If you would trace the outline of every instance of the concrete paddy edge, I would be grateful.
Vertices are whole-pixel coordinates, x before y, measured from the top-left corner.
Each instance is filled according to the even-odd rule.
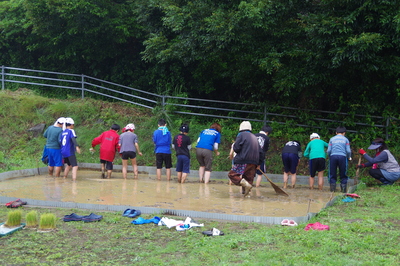
[[[165,216],[170,215],[184,217],[224,220],[236,222],[251,222],[267,224],[280,224],[283,219],[289,219],[293,220],[298,224],[306,222],[318,214],[310,212],[306,216],[292,217],[279,217],[251,216],[237,215],[218,213],[214,213],[186,210],[181,210],[147,207],[120,205],[113,205],[91,204],[68,202],[49,201],[37,200],[26,198],[21,198],[21,200],[29,202],[29,206],[52,207],[95,210],[121,212],[129,208],[132,209],[138,209],[144,214],[153,214],[156,216]],[[47,173],[47,166],[38,168],[26,169],[0,173],[0,182],[5,181],[8,179],[33,176],[38,175],[42,175]],[[100,170],[100,164],[79,163],[80,169]],[[155,175],[156,171],[156,167],[139,166],[139,172],[147,172],[148,174]],[[227,172],[212,172],[212,179],[223,179],[227,180]],[[274,182],[278,182],[282,180],[282,175],[278,175],[268,174],[269,178]],[[0,196],[0,203],[3,204],[18,198],[10,197]],[[331,206],[341,197],[337,195],[328,202],[323,209]],[[309,178],[303,176],[300,178],[298,177],[297,183],[303,184],[307,184]],[[194,177],[198,178],[198,171],[191,171],[189,178]],[[355,185],[349,187],[349,192],[351,193],[355,191],[356,187]],[[114,169],[118,171],[123,167],[115,164]],[[175,170],[171,168],[173,176],[175,174]],[[350,185],[353,184],[353,180],[349,180]]]

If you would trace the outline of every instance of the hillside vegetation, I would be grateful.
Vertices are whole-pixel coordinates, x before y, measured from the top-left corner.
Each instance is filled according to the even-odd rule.
[[[197,138],[202,129],[208,128],[211,123],[216,121],[222,125],[222,142],[220,146],[221,155],[215,158],[213,170],[218,171],[229,171],[231,162],[228,158],[230,146],[237,133],[240,121],[236,120],[225,120],[188,116],[180,116],[160,110],[151,110],[120,102],[107,102],[88,98],[82,99],[68,98],[64,100],[52,99],[39,96],[27,89],[19,89],[15,91],[4,90],[0,92],[0,114],[2,123],[0,145],[0,164],[2,172],[19,169],[42,167],[41,156],[45,141],[41,133],[36,137],[29,129],[41,123],[45,123],[47,127],[55,122],[59,116],[72,117],[75,121],[75,130],[78,136],[78,142],[81,147],[82,153],[77,155],[78,162],[99,163],[98,152],[92,155],[89,151],[92,139],[108,129],[115,122],[122,127],[128,123],[133,123],[137,126],[135,133],[138,135],[143,156],[138,156],[138,165],[155,166],[154,147],[152,140],[152,133],[157,127],[158,118],[166,118],[168,122],[168,127],[173,135],[178,134],[179,125],[183,122],[189,123],[190,127],[189,135],[192,141],[192,147],[195,147]],[[304,149],[309,140],[309,135],[313,131],[302,128],[295,128],[283,125],[272,125],[274,130],[271,136],[271,146],[267,156],[267,173],[282,174],[282,167],[280,152],[285,142],[292,139],[300,141]],[[352,144],[354,158],[358,159],[357,149],[361,147],[366,148],[369,142],[374,136],[355,136],[349,133],[348,137],[355,140]],[[299,174],[308,176],[308,159],[302,158],[299,168]],[[195,158],[195,149],[192,149],[191,169],[198,169],[198,164]],[[355,176],[355,164],[357,160],[353,160],[349,167],[349,176]],[[319,131],[322,139],[327,141],[335,132],[323,134]],[[259,123],[252,123],[254,134],[263,125]],[[118,156],[114,162],[121,165],[121,160]],[[396,154],[397,150],[393,148],[392,151]]]

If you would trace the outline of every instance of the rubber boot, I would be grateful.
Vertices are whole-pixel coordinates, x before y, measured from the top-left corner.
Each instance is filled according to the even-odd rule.
[[[330,183],[330,192],[335,192],[336,190],[336,183]]]
[[[287,187],[287,182],[284,182],[283,188],[286,189]]]
[[[240,180],[240,184],[244,189],[244,197],[248,196],[252,188],[252,184],[251,186],[243,177],[241,181]]]
[[[340,184],[341,192],[343,193],[347,193],[347,184]]]

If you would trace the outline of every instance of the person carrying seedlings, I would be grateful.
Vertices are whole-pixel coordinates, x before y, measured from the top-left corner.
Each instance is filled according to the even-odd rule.
[[[60,177],[61,169],[63,165],[61,152],[60,147],[59,138],[61,134],[65,128],[65,118],[60,116],[55,123],[47,128],[43,135],[46,139],[46,143],[45,148],[47,150],[48,160],[48,174],[51,176]]]
[[[397,161],[388,148],[385,142],[382,138],[376,138],[367,149],[371,150],[375,150],[375,157],[370,157],[364,149],[360,149],[359,152],[368,162],[364,164],[357,165],[358,168],[373,167],[369,170],[369,174],[374,178],[380,181],[384,185],[393,185],[400,177],[400,167]]]
[[[124,179],[127,179],[128,160],[131,160],[131,162],[134,174],[134,179],[138,179],[138,168],[136,158],[137,154],[142,155],[139,148],[138,139],[137,135],[134,133],[135,129],[135,124],[129,124],[124,128],[125,132],[120,135],[119,140],[119,146],[122,159],[122,174]]]
[[[76,140],[77,137],[74,130],[74,120],[69,117],[65,119],[66,129],[62,133],[59,140],[61,148],[61,153],[64,161],[67,165],[64,170],[64,178],[67,178],[70,170],[72,167],[72,180],[74,181],[76,180],[78,167],[75,151],[80,154],[81,152],[80,148]]]
[[[272,131],[272,127],[266,125],[262,127],[260,132],[255,134],[259,143],[262,153],[262,162],[260,166],[260,168],[265,174],[266,170],[266,162],[265,158],[267,150],[269,149],[270,141],[269,135]],[[256,183],[256,187],[259,187],[261,183],[262,179],[262,175],[261,171],[258,169],[256,170],[257,178]]]
[[[93,139],[90,150],[92,152],[94,152],[94,147],[100,144],[100,159],[102,175],[102,178],[105,178],[105,170],[107,170],[107,179],[111,178],[113,167],[113,161],[115,157],[116,152],[118,149],[119,138],[118,131],[120,130],[120,126],[117,124],[113,124],[109,130],[104,132],[97,137]]]
[[[167,127],[166,121],[163,119],[158,120],[158,129],[154,131],[153,136],[153,141],[155,145],[156,163],[157,171],[156,169],[157,179],[161,181],[161,175],[163,164],[165,164],[167,180],[169,181],[171,178],[171,169],[172,165],[171,150],[171,146],[172,142],[171,135]]]
[[[291,188],[295,188],[296,181],[297,177],[296,173],[297,171],[297,167],[300,161],[301,153],[301,144],[297,141],[290,141],[285,144],[285,145],[282,151],[282,161],[284,166],[284,170],[283,177],[284,184],[283,188],[286,189],[288,181],[289,175],[291,175]]]
[[[176,151],[177,163],[176,168],[178,183],[184,183],[187,177],[190,172],[190,157],[191,141],[189,136],[187,136],[190,127],[186,124],[182,124],[179,129],[180,133],[174,137],[172,148]]]
[[[261,148],[255,135],[251,133],[252,128],[249,121],[243,121],[240,125],[239,132],[233,145],[233,149],[236,154],[234,158],[234,163],[228,175],[228,176],[232,183],[238,186],[242,186],[242,192],[245,197],[248,196],[252,188],[253,181],[255,176],[256,170],[263,160],[262,155],[263,154]]]
[[[324,149],[328,147],[328,143],[320,139],[320,136],[316,133],[312,133],[310,136],[310,141],[307,146],[304,153],[304,157],[309,158],[309,166],[310,176],[309,181],[310,189],[314,189],[314,182],[315,174],[317,171],[318,181],[318,189],[321,190],[323,189],[324,181],[324,171],[326,168],[326,154]]]
[[[339,168],[340,180],[340,188],[342,193],[346,193],[347,189],[348,175],[347,177],[348,160],[351,160],[351,153],[350,144],[349,140],[345,136],[346,132],[346,128],[342,126],[338,126],[336,130],[336,136],[332,137],[329,142],[327,151],[329,158],[329,174],[330,192],[336,192],[337,172],[337,168]]]
[[[221,126],[217,123],[213,123],[208,130],[207,128],[201,132],[197,140],[196,151],[196,158],[200,165],[199,170],[199,181],[207,184],[209,181],[211,176],[213,156],[213,151],[217,157],[221,154],[218,150],[221,139]]]

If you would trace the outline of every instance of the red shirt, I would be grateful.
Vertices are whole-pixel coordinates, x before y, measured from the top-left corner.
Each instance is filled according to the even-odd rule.
[[[112,162],[114,159],[116,151],[119,149],[118,144],[119,140],[119,136],[117,132],[113,130],[109,130],[104,132],[99,136],[93,139],[92,143],[92,147],[96,147],[95,146],[100,144],[100,159]]]

